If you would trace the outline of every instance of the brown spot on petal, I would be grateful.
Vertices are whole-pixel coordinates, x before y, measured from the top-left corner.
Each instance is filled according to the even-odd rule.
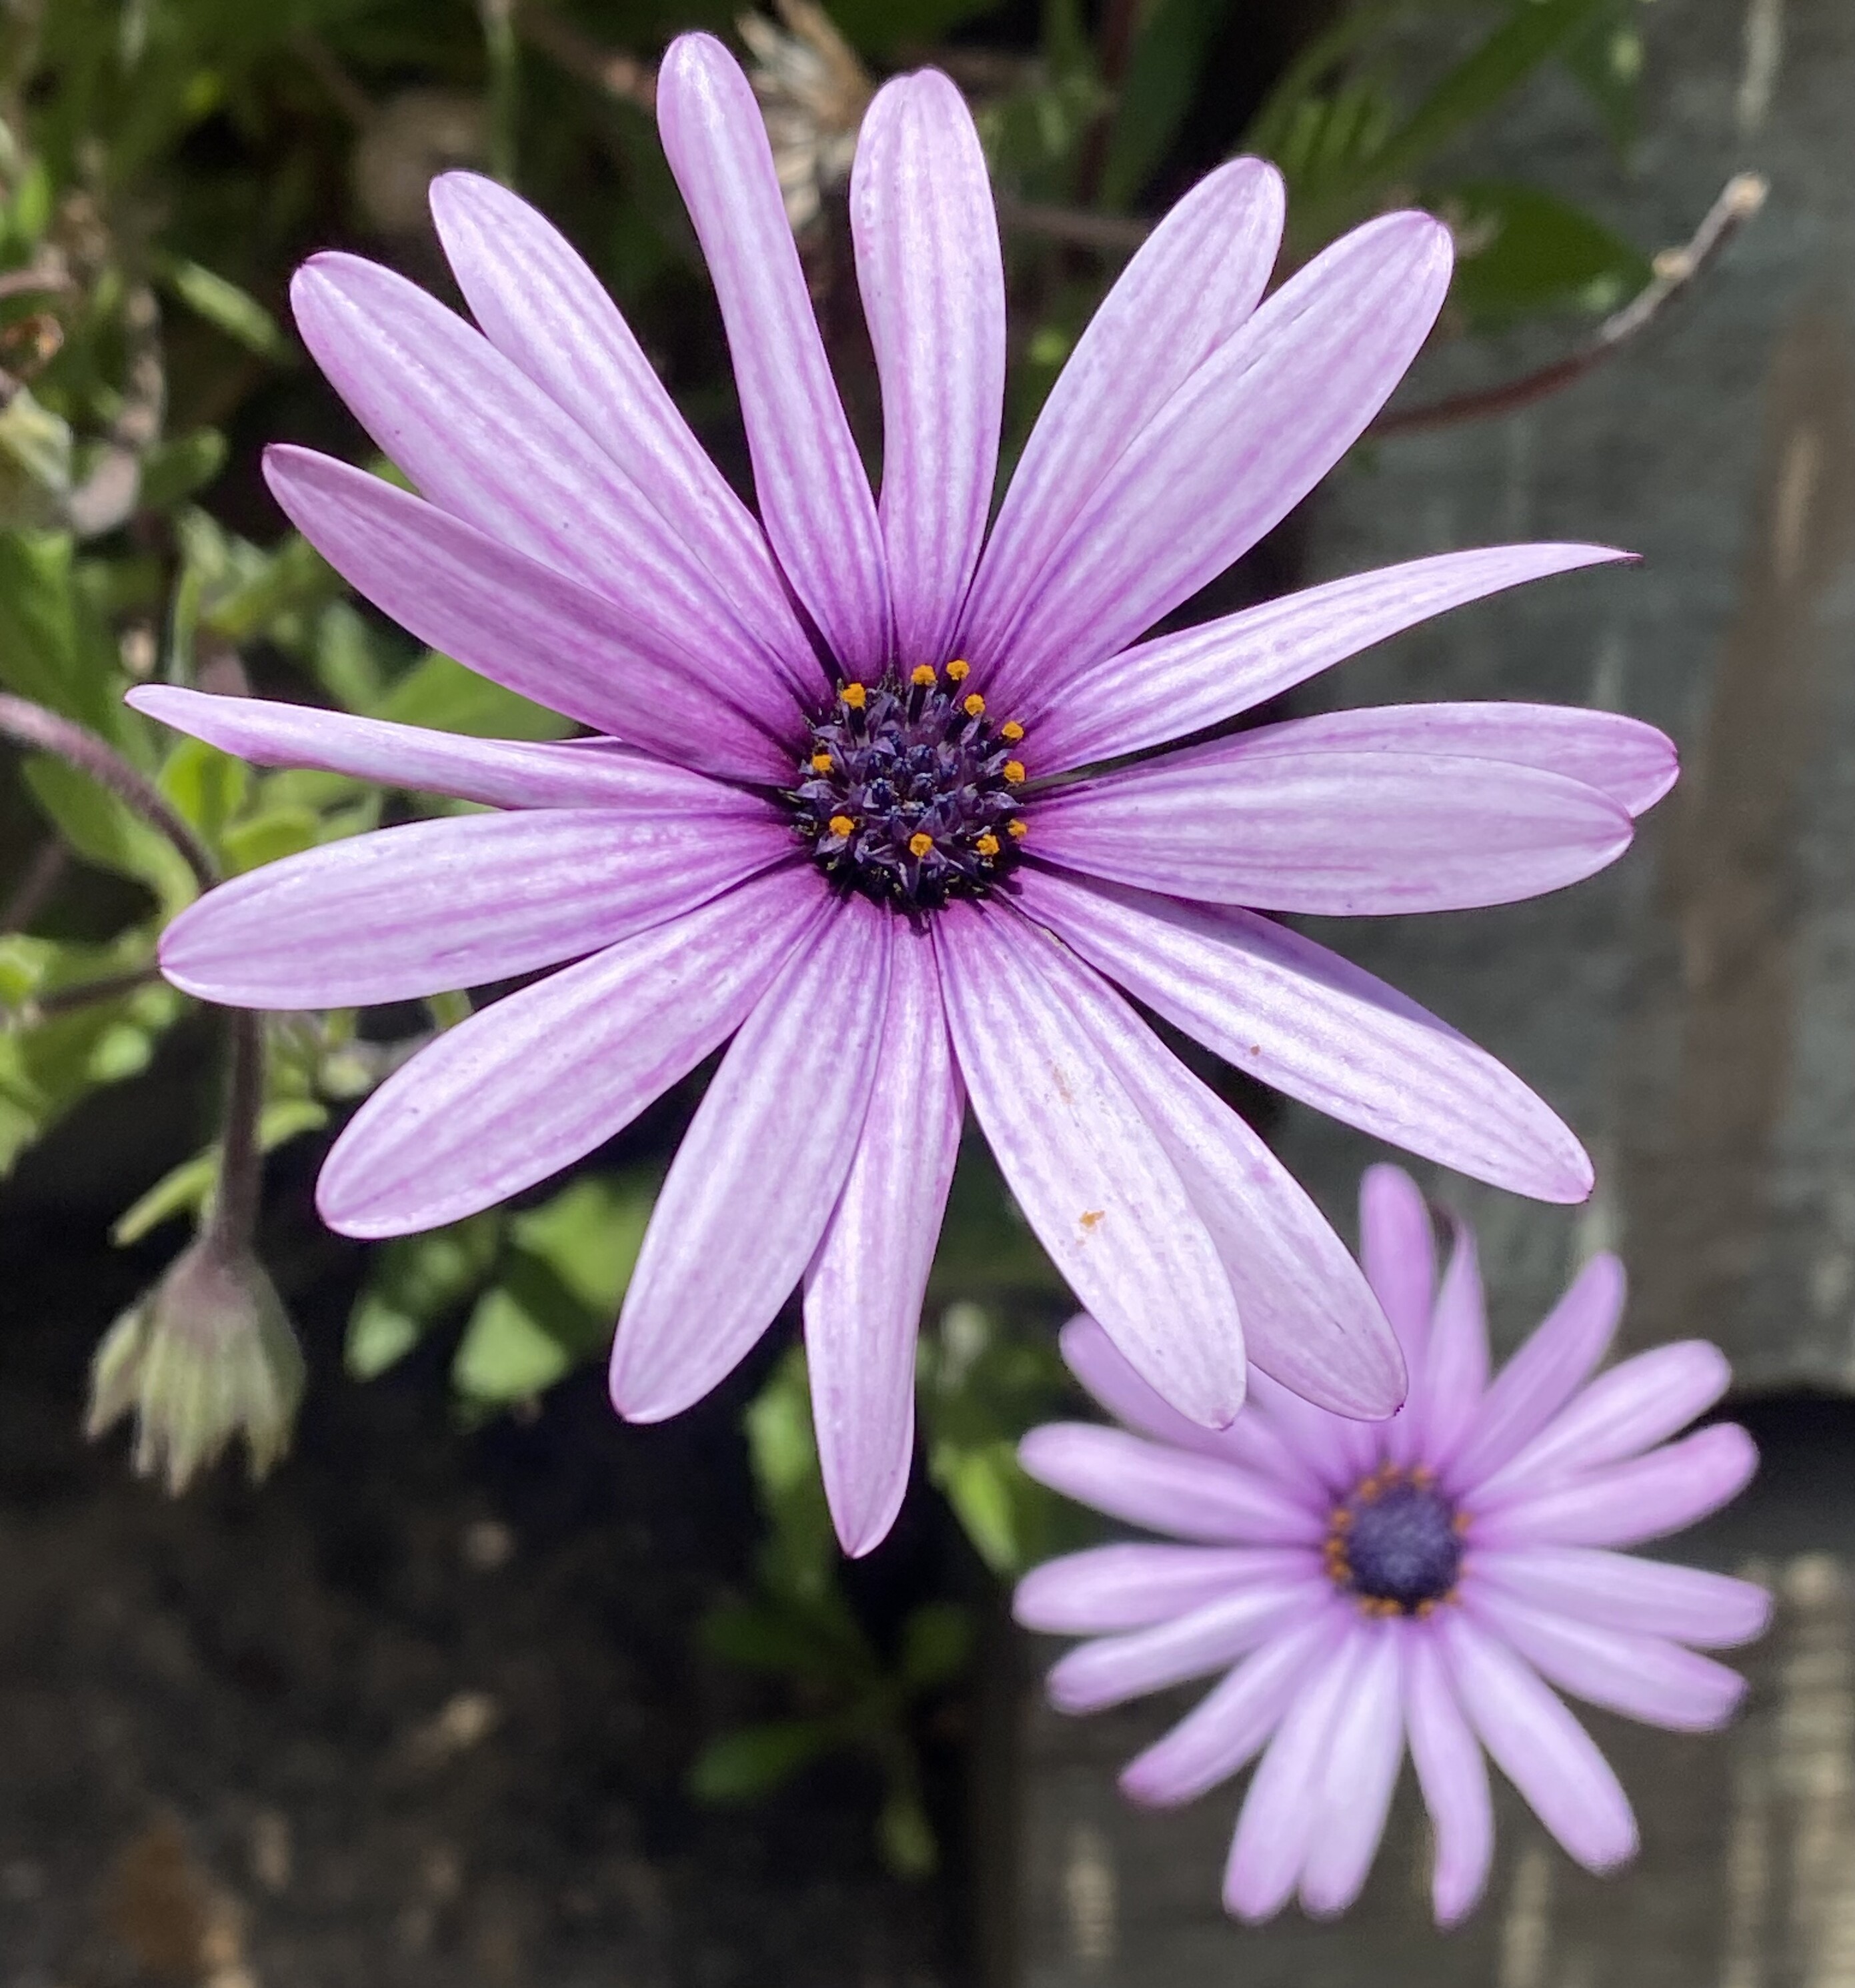
[[[1103,1218],[1106,1211],[1100,1209],[1084,1210],[1079,1217],[1080,1225],[1085,1231],[1092,1232]]]

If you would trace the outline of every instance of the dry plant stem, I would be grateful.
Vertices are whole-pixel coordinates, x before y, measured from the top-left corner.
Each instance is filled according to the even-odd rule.
[[[0,272],[0,301],[26,295],[64,295],[70,292],[76,288],[69,275],[62,271],[37,267],[28,267]]]
[[[1768,188],[1763,177],[1747,172],[1729,180],[1687,245],[1656,256],[1652,280],[1630,303],[1606,320],[1587,342],[1555,362],[1514,380],[1381,416],[1367,432],[1374,438],[1424,431],[1512,413],[1556,393],[1605,363],[1644,331],[1715,262],[1728,242],[1763,205]]]
[[[191,830],[149,781],[102,739],[83,726],[18,696],[0,692],[0,735],[24,747],[50,754],[104,786],[165,837],[187,862],[202,890],[211,888],[218,880],[215,860]]]
[[[135,992],[159,980],[159,969],[150,965],[55,989],[23,1004],[5,1015],[5,1026],[23,1030],[92,1005]]]
[[[372,123],[377,109],[371,99],[322,38],[305,29],[292,37],[292,46],[336,109],[354,123],[363,129]]]
[[[63,844],[54,838],[46,838],[33,853],[0,915],[0,934],[21,931],[29,926],[55,891],[69,867],[69,854]]]
[[[543,0],[530,0],[517,8],[514,21],[518,34],[566,73],[593,86],[610,96],[650,113],[655,111],[655,72],[653,66],[628,54],[607,49],[552,11]]]
[[[1096,213],[1065,206],[1022,201],[1002,192],[996,196],[997,214],[1002,228],[1019,232],[1034,234],[1111,256],[1130,255],[1140,247],[1151,232],[1152,223],[1135,218]]]

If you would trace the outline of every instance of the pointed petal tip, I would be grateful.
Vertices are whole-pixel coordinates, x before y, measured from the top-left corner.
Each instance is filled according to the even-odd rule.
[[[834,1530],[845,1557],[853,1560],[864,1558],[881,1545],[890,1533],[906,1497],[908,1476],[904,1472],[897,1483],[841,1486],[826,1480],[826,1494]]]

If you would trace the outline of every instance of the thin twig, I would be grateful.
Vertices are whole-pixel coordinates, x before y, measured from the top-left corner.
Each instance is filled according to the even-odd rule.
[[[0,692],[0,735],[29,749],[48,752],[104,786],[165,837],[185,860],[203,890],[211,888],[218,881],[217,865],[194,831],[151,783],[101,738],[83,726],[22,698]]]
[[[1367,432],[1375,438],[1423,431],[1509,414],[1555,394],[1607,361],[1644,331],[1715,262],[1729,241],[1763,205],[1769,188],[1762,176],[1745,172],[1730,179],[1686,245],[1664,252],[1654,259],[1652,281],[1625,306],[1606,320],[1586,343],[1557,360],[1516,379],[1381,415]]]
[[[29,266],[0,272],[0,301],[24,295],[63,295],[71,293],[76,287],[67,272],[42,266]]]
[[[55,837],[47,837],[33,853],[0,915],[0,934],[21,931],[29,926],[55,891],[69,866],[69,853],[65,845]]]
[[[1153,223],[1137,218],[1097,213],[1059,205],[1023,201],[1002,192],[995,201],[1000,226],[1009,230],[1038,235],[1111,255],[1124,255],[1136,251],[1151,234]]]
[[[292,45],[336,109],[353,123],[364,130],[373,122],[377,110],[371,98],[322,38],[309,29],[299,30],[292,38]]]
[[[654,113],[656,79],[654,66],[627,53],[607,49],[556,13],[542,0],[519,6],[514,19],[517,32],[563,69],[611,96],[649,113]]]
[[[130,993],[156,982],[160,977],[158,967],[150,965],[59,988],[25,1001],[0,1017],[5,1026],[18,1030],[35,1026],[44,1021]]]

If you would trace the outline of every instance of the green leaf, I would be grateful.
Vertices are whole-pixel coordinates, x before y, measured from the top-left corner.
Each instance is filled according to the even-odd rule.
[[[519,1246],[547,1263],[569,1291],[588,1311],[610,1321],[623,1297],[656,1198],[660,1178],[654,1171],[638,1170],[625,1175],[584,1176],[542,1205],[514,1218],[512,1232]]]
[[[214,481],[223,469],[228,454],[225,437],[216,429],[204,428],[155,444],[142,458],[139,502],[143,509],[159,512],[171,508]]]
[[[1459,248],[1451,301],[1478,327],[1494,326],[1520,316],[1556,308],[1576,307],[1600,313],[1615,309],[1651,279],[1648,259],[1590,216],[1548,192],[1523,184],[1477,181],[1455,187],[1430,204],[1451,221]]]
[[[1232,0],[1157,0],[1146,12],[1120,90],[1101,183],[1103,204],[1120,209],[1131,205],[1161,164],[1200,86],[1205,59],[1229,12]]]
[[[938,1844],[918,1793],[911,1783],[892,1785],[878,1816],[877,1845],[885,1865],[894,1875],[909,1880],[921,1880],[933,1875],[939,1864]]]
[[[735,1602],[719,1605],[703,1618],[699,1632],[709,1653],[737,1666],[814,1681],[840,1675],[844,1669],[846,1649],[834,1622],[823,1622],[810,1612],[772,1603]]]
[[[714,1805],[748,1802],[775,1790],[828,1750],[835,1736],[830,1721],[794,1719],[762,1723],[722,1736],[704,1748],[691,1770],[689,1790],[696,1800]]]
[[[72,477],[72,434],[68,423],[40,404],[25,387],[15,387],[0,410],[0,529],[42,528],[56,525],[63,518],[63,500],[70,489]]]
[[[192,872],[168,840],[112,793],[61,761],[40,756],[27,761],[22,777],[37,803],[73,850],[89,863],[147,885],[163,908],[171,914],[191,901],[198,888]]]
[[[929,1476],[948,1499],[967,1535],[988,1566],[1001,1576],[1016,1572],[1023,1558],[1016,1508],[1019,1485],[1025,1482],[1012,1443],[999,1442],[968,1449],[946,1442],[933,1445],[929,1455]]]
[[[177,992],[158,980],[103,1000],[33,1019],[35,1001],[63,989],[105,981],[147,965],[153,934],[137,931],[105,947],[66,944],[13,933],[0,940],[0,1174],[8,1171],[22,1152],[93,1089],[145,1068],[156,1037],[172,1023],[184,1004]]]
[[[384,680],[373,637],[363,615],[348,601],[337,600],[324,608],[317,619],[313,646],[313,665],[318,681],[346,711],[362,711],[374,707],[384,695]]]
[[[1603,121],[1613,145],[1624,152],[1637,134],[1644,52],[1633,0],[1621,0],[1572,41],[1560,55],[1563,66],[1582,88]]]
[[[0,682],[16,693],[90,726],[106,737],[116,737],[118,712],[110,667],[100,646],[83,639],[73,540],[65,533],[0,532]]]
[[[198,315],[249,351],[275,363],[287,363],[294,358],[294,348],[272,314],[258,302],[237,285],[198,263],[185,259],[172,259],[162,272],[171,289]]]
[[[451,1368],[452,1386],[468,1401],[481,1405],[498,1405],[535,1398],[563,1377],[574,1363],[569,1350],[512,1290],[498,1286],[485,1293],[475,1307]]]
[[[250,775],[245,762],[200,740],[183,736],[174,746],[161,771],[158,786],[177,810],[213,848],[217,847],[227,823],[244,803]]]
[[[1385,142],[1372,163],[1371,181],[1380,186],[1410,174],[1504,100],[1541,65],[1570,44],[1614,0],[1520,0],[1503,25],[1438,83],[1401,127]]]
[[[956,1603],[931,1601],[914,1609],[904,1623],[898,1665],[900,1678],[915,1692],[937,1689],[958,1676],[970,1662],[975,1644],[975,1628],[970,1611]]]
[[[502,1240],[505,1218],[493,1210],[427,1233],[394,1240],[373,1254],[368,1283],[357,1299],[349,1320],[344,1354],[346,1369],[356,1379],[371,1379],[404,1356],[431,1325],[476,1291],[491,1270]]]
[[[314,847],[322,840],[323,819],[315,810],[305,806],[284,804],[268,806],[262,812],[227,828],[221,838],[221,852],[228,874],[240,874]]]
[[[495,737],[538,742],[565,738],[576,729],[572,722],[489,681],[446,657],[431,651],[392,688],[367,715],[387,720],[482,737]]]

